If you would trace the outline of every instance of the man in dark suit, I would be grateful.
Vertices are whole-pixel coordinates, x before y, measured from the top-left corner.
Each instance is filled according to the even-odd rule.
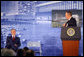
[[[11,31],[11,36],[8,36],[6,42],[6,48],[11,49],[12,49],[16,52],[18,48],[19,46],[20,48],[21,43],[20,42],[20,38],[16,36],[16,31],[17,30],[13,29]]]
[[[77,26],[75,18],[72,17],[72,13],[70,11],[66,11],[65,16],[67,20],[68,18],[68,21],[62,25],[65,27],[76,27]]]

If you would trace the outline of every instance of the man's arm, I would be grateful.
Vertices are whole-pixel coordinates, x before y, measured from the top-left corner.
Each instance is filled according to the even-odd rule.
[[[10,43],[8,35],[6,41],[6,46],[4,47],[9,48],[10,48],[9,45],[10,47]]]
[[[20,47],[21,45],[19,36],[17,39],[17,43],[15,45],[16,47]]]
[[[73,19],[69,22],[69,26],[73,26],[76,27],[77,26],[76,21],[77,20]]]
[[[65,24],[67,23],[65,23],[61,26],[65,27]]]

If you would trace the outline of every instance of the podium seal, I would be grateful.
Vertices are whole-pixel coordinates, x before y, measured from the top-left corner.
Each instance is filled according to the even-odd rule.
[[[75,34],[75,30],[73,28],[69,28],[67,31],[67,33],[69,36],[73,36]]]

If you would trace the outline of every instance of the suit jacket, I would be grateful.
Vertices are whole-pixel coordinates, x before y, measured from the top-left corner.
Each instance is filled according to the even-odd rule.
[[[12,50],[17,51],[18,47],[20,47],[21,46],[20,39],[19,37],[15,36],[15,38],[14,42],[12,36],[8,36],[6,42],[6,48],[10,49],[14,49]],[[17,47],[14,46],[14,44],[17,44]]]
[[[74,19],[72,16],[70,20],[66,22],[67,27],[77,27],[77,24],[75,18]]]

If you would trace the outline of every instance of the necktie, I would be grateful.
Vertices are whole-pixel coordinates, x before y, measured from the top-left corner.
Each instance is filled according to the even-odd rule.
[[[67,23],[66,22],[65,27],[67,27]]]
[[[68,25],[68,20],[65,24],[65,27],[69,26]]]
[[[14,42],[15,38],[13,35],[13,40]]]

